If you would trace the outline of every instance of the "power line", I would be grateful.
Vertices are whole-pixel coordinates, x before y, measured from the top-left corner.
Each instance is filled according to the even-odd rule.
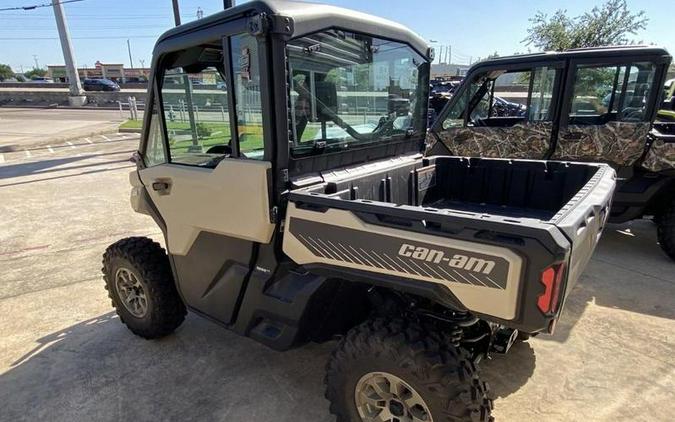
[[[157,38],[159,35],[133,35],[129,36],[104,36],[72,37],[72,39],[121,39],[150,38]],[[5,41],[44,40],[58,40],[58,37],[0,37],[0,40]]]
[[[45,4],[41,4],[29,6],[20,6],[16,7],[4,8],[0,9],[0,11],[23,10],[33,10],[38,8],[47,7],[53,7],[55,3],[43,3]],[[85,1],[83,0],[63,0],[58,3],[62,4]]]

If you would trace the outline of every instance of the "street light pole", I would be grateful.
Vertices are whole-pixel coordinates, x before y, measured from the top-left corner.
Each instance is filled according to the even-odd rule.
[[[86,97],[82,88],[78,73],[74,54],[70,36],[67,25],[64,10],[60,0],[53,0],[52,3],[65,63],[66,67],[66,73],[68,77],[70,86],[69,95],[69,102],[71,106],[83,106],[86,102]]]

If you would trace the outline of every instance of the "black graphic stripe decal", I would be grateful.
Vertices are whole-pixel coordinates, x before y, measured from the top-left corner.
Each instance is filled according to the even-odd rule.
[[[289,231],[315,256],[340,263],[364,266],[398,273],[402,276],[417,276],[446,282],[500,289],[506,289],[508,276],[509,262],[503,257],[412,241],[390,236],[326,224],[293,217],[290,222]]]

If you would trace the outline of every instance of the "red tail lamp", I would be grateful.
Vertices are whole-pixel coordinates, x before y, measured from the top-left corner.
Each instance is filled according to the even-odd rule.
[[[561,263],[550,266],[543,271],[541,275],[540,281],[545,287],[544,292],[538,296],[537,305],[540,310],[544,313],[555,313],[557,310],[559,302],[559,295],[565,269],[565,263]]]

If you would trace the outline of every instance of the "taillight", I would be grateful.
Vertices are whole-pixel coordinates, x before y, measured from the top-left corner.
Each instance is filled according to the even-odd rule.
[[[565,268],[564,262],[563,263],[550,266],[543,271],[541,275],[540,281],[544,286],[544,292],[538,296],[537,307],[544,313],[556,313],[559,301],[559,296]]]

